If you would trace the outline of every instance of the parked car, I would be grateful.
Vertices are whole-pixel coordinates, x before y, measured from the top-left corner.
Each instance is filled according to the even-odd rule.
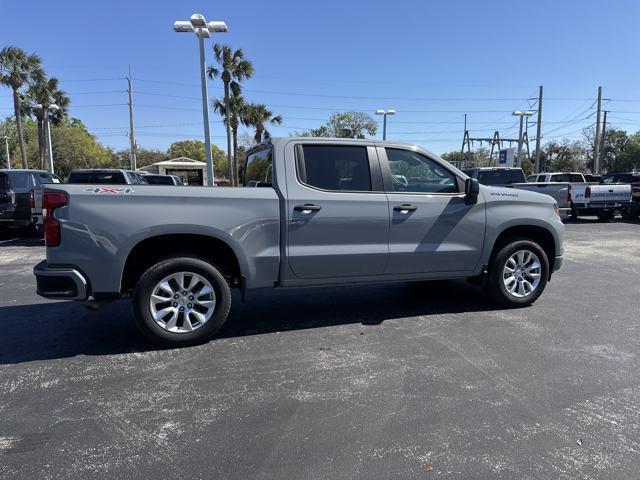
[[[66,183],[73,184],[89,184],[100,185],[107,184],[124,185],[147,184],[144,176],[137,172],[131,170],[119,169],[74,169],[70,173]]]
[[[173,175],[156,174],[148,173],[143,173],[142,176],[147,183],[155,185],[172,185],[183,186],[184,184],[182,180],[179,176]]]
[[[631,203],[631,192],[628,186],[618,185],[610,187],[587,183],[582,173],[573,172],[554,172],[544,173],[528,176],[532,181],[510,184],[509,187],[547,194],[556,200],[563,218],[570,216],[574,218],[585,215],[595,215],[602,220],[608,220],[613,218],[617,210],[624,211]]]
[[[530,306],[542,293],[551,275],[563,264],[563,226],[552,198],[532,192],[483,186],[437,156],[415,146],[366,140],[275,137],[248,150],[243,184],[261,187],[178,189],[156,185],[129,189],[87,189],[77,185],[48,186],[45,195],[46,217],[45,221],[46,259],[34,268],[38,294],[47,298],[94,299],[100,301],[132,295],[136,322],[144,334],[157,343],[175,346],[199,343],[212,337],[227,319],[231,306],[231,288],[238,288],[243,296],[252,289],[458,278],[470,278],[481,284],[496,302],[508,307]]]
[[[603,185],[609,185],[628,184],[631,186],[632,196],[632,202],[627,209],[621,209],[621,215],[626,219],[637,219],[640,214],[640,172],[630,172],[626,173],[619,173],[609,174],[603,177],[600,183]]]
[[[47,171],[26,169],[0,169],[0,228],[20,227],[35,233],[42,229],[42,185],[62,182],[59,178]]]
[[[511,167],[478,167],[463,170],[469,177],[477,179],[482,185],[497,186],[504,186],[517,183],[527,182],[524,172],[521,168]]]

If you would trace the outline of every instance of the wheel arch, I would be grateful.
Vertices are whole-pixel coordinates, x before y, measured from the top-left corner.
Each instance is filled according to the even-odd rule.
[[[191,256],[205,259],[218,268],[227,280],[230,286],[240,288],[244,293],[246,270],[244,259],[232,246],[230,242],[211,235],[196,233],[164,233],[142,239],[131,248],[124,263],[120,280],[120,292],[125,293],[132,290],[140,277],[150,266],[167,257],[179,255]]]
[[[549,279],[552,272],[557,250],[555,237],[549,229],[539,225],[523,224],[519,225],[513,225],[503,229],[496,237],[487,263],[491,264],[497,253],[510,239],[517,238],[521,238],[531,240],[540,245],[546,254],[549,265]]]

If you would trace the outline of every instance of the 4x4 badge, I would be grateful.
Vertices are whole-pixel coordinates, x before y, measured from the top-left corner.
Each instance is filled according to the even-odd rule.
[[[97,194],[130,194],[135,191],[130,187],[124,188],[100,187],[90,187],[92,188],[87,188],[82,191]]]

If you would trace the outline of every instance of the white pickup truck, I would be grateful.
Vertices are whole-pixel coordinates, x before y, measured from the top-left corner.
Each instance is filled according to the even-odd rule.
[[[562,213],[566,212],[573,218],[585,215],[595,215],[602,220],[609,220],[613,218],[616,211],[624,211],[631,205],[632,197],[632,190],[630,185],[619,184],[615,185],[604,185],[586,182],[583,174],[574,172],[556,172],[544,173],[527,176],[528,182],[509,185],[513,188],[534,191],[552,196],[557,202]]]

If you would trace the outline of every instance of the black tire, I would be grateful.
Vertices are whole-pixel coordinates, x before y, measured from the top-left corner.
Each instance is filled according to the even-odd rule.
[[[611,210],[605,210],[603,211],[599,211],[597,214],[598,219],[602,221],[606,221],[611,220],[615,217],[615,212]]]
[[[136,324],[143,334],[153,342],[163,347],[180,347],[203,343],[211,339],[220,329],[227,319],[231,306],[232,299],[230,287],[220,270],[203,259],[185,256],[177,256],[162,260],[149,268],[140,278],[135,287],[133,297],[133,307]],[[175,333],[164,329],[153,318],[150,306],[150,299],[157,284],[164,278],[172,274],[180,272],[192,272],[205,278],[212,285],[216,298],[216,302],[212,316],[198,328],[192,331],[183,333]]]
[[[621,215],[623,219],[628,220],[634,220],[638,219],[640,211],[638,204],[634,203],[633,205],[622,210],[621,211]]]
[[[493,256],[488,271],[486,280],[484,286],[486,293],[496,302],[502,306],[512,308],[529,306],[537,300],[543,292],[547,284],[549,276],[549,260],[544,250],[538,244],[531,240],[523,238],[512,238],[496,247],[499,250]],[[525,250],[533,253],[537,256],[540,263],[540,273],[539,282],[535,290],[527,296],[519,297],[512,295],[507,289],[504,282],[503,275],[505,266],[509,258],[520,250]]]
[[[578,213],[576,209],[572,207],[570,212],[570,216],[571,220],[577,220],[578,218]]]

